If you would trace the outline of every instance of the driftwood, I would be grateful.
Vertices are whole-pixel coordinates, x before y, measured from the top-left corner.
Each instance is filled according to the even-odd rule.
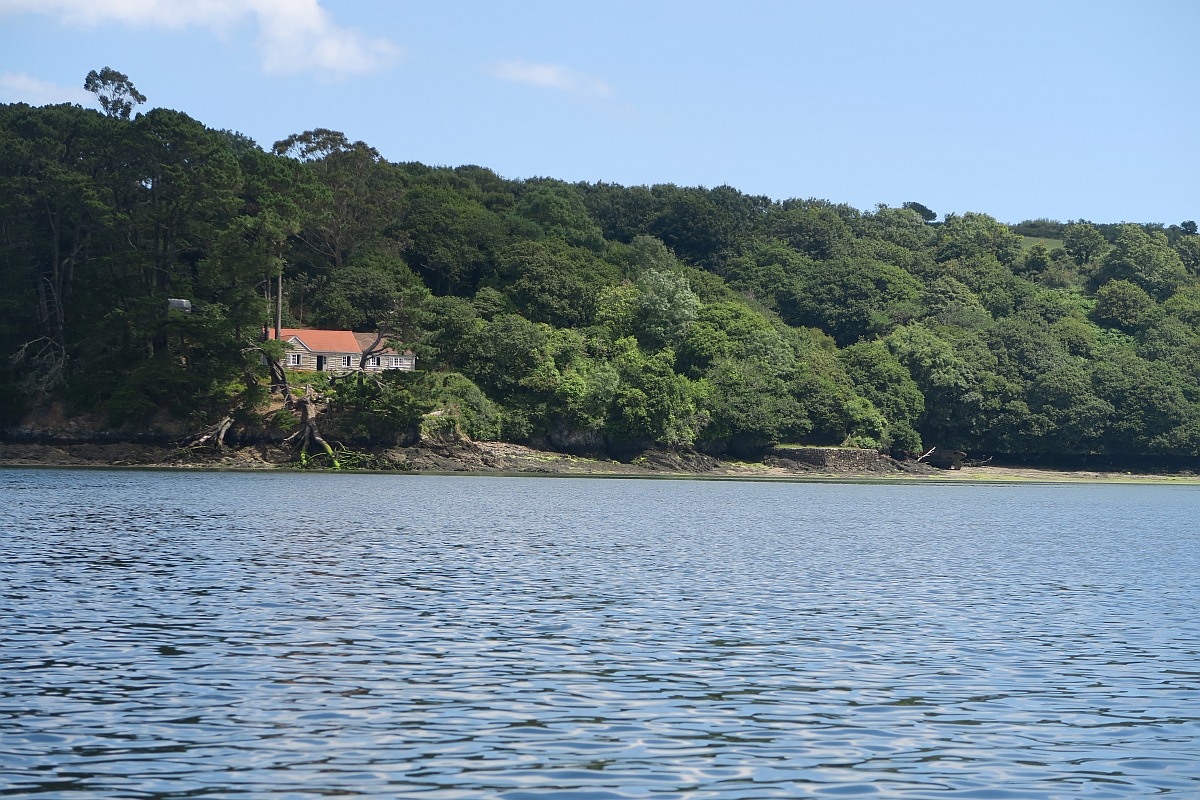
[[[187,447],[200,447],[211,443],[219,450],[223,450],[225,446],[225,437],[233,423],[233,416],[226,416],[217,422],[184,442]]]
[[[939,469],[954,470],[961,469],[963,460],[967,454],[961,451],[934,446],[918,458],[916,462],[925,462]]]

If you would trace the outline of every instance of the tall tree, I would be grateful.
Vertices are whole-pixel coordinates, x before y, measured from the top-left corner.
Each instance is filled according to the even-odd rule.
[[[343,133],[326,129],[315,129],[290,136],[274,144],[273,153],[302,161],[317,179],[321,190],[305,200],[306,221],[298,237],[309,253],[327,268],[339,269],[349,261],[355,249],[369,245],[376,249],[388,248],[398,253],[405,248],[406,240],[399,227],[405,201],[400,173],[373,148],[360,141],[351,142]]]
[[[133,106],[145,103],[147,98],[139,92],[126,75],[106,66],[98,72],[94,70],[90,71],[85,79],[84,86],[85,90],[94,93],[103,110],[108,116],[123,119],[129,119]]]

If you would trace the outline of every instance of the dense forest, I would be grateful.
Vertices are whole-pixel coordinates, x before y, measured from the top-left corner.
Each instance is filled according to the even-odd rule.
[[[282,276],[284,325],[378,331],[419,355],[420,370],[320,388],[362,437],[386,439],[431,418],[472,438],[536,443],[571,451],[634,452],[651,446],[742,453],[778,443],[848,444],[914,454],[934,444],[978,454],[1200,455],[1200,241],[1195,224],[1104,224],[1034,220],[1010,227],[981,212],[939,215],[917,202],[865,210],[818,199],[772,200],[727,187],[635,186],[501,178],[487,169],[387,162],[369,145],[324,128],[293,135],[266,151],[242,134],[211,129],[181,112],[158,108],[133,115],[141,97],[121,74],[108,70],[88,77],[105,110],[0,104],[0,428],[9,428],[47,402],[128,427],[167,413],[197,429],[229,415],[248,426],[269,407],[269,375],[263,359],[282,352],[262,335],[272,316],[271,292]],[[167,298],[190,299],[191,313],[169,310]]]

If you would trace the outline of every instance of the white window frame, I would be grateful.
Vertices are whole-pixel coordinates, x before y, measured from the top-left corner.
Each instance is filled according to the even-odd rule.
[[[292,367],[297,367],[302,365],[302,353],[297,352],[287,354],[287,366]]]
[[[379,356],[370,356],[367,358],[366,367],[381,367],[381,360]]]
[[[342,366],[346,368],[350,368],[354,366],[352,359],[353,359],[353,355],[343,355],[341,358],[342,362]]]

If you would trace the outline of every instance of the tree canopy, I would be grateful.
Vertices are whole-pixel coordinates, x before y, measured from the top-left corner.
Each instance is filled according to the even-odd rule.
[[[288,136],[266,151],[241,134],[211,129],[181,112],[157,108],[133,117],[143,97],[125,75],[106,67],[85,80],[103,107],[0,105],[0,353],[0,419],[7,427],[48,401],[131,425],[165,413],[196,422],[262,407],[264,328],[271,316],[271,289],[282,276],[284,324],[384,332],[393,344],[418,351],[425,378],[394,380],[370,397],[342,389],[342,403],[379,411],[360,418],[363,431],[410,423],[432,408],[453,418],[468,435],[614,452],[652,446],[744,452],[782,442],[850,444],[914,453],[935,444],[973,452],[1200,456],[1200,240],[1193,221],[1171,226],[1034,220],[1012,227],[980,212],[936,214],[918,202],[866,211],[813,198],[776,201],[728,187],[634,186],[505,179],[482,167],[439,167],[387,161],[370,145],[324,127]],[[167,298],[189,298],[193,313],[171,311]]]

